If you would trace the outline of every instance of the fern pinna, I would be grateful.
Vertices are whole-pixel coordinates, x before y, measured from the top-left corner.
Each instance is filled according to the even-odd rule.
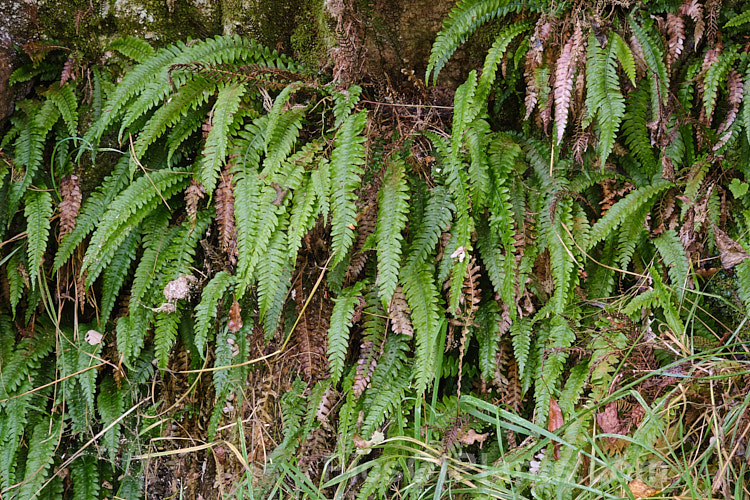
[[[149,448],[188,420],[206,443],[228,442],[268,468],[255,486],[273,495],[292,476],[311,491],[356,489],[358,497],[387,496],[388,483],[354,477],[370,467],[416,497],[432,487],[436,498],[459,471],[448,472],[462,452],[480,450],[507,473],[533,460],[539,474],[525,474],[517,489],[542,497],[552,494],[549,484],[575,483],[593,425],[639,440],[627,453],[641,460],[663,433],[666,396],[675,381],[659,372],[679,352],[694,352],[694,339],[739,322],[750,301],[747,245],[749,169],[738,159],[750,149],[750,101],[747,47],[738,42],[710,45],[700,23],[711,22],[696,0],[660,5],[653,15],[618,3],[606,24],[598,7],[537,2],[461,0],[445,22],[428,61],[427,80],[437,81],[454,51],[484,23],[496,23],[495,37],[480,73],[472,70],[454,95],[451,117],[396,130],[383,126],[387,112],[372,108],[371,87],[330,82],[287,57],[235,35],[154,49],[136,38],[116,39],[111,47],[128,70],[117,82],[118,67],[97,68],[98,94],[88,103],[83,89],[22,67],[13,80],[41,79],[37,95],[19,103],[2,140],[0,231],[3,235],[4,297],[0,320],[0,443],[0,488],[8,497],[141,495],[142,459],[166,456]],[[736,281],[736,298],[721,299],[705,276],[718,255],[724,275]],[[248,451],[242,413],[252,406],[253,413],[282,422],[277,436],[258,426],[248,434],[256,451]],[[632,388],[643,409],[611,426],[613,401]],[[249,401],[246,383],[274,372],[288,378],[281,385],[264,378],[263,397]],[[508,496],[505,483],[477,474],[471,483]],[[93,167],[107,173],[93,190],[77,183]],[[720,317],[706,313],[706,304],[722,299]],[[741,31],[747,20],[741,13],[725,25]],[[503,109],[528,119],[515,127]],[[476,436],[497,433],[484,450]],[[325,480],[324,468],[342,472],[337,480]],[[638,379],[647,366],[657,382]]]

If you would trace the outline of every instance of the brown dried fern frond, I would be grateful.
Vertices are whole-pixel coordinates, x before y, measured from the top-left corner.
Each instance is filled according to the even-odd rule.
[[[333,306],[331,299],[326,297],[322,291],[317,291],[310,300],[306,307],[307,296],[300,281],[295,287],[295,299],[297,311],[301,316],[294,333],[297,345],[300,366],[307,382],[314,383],[326,376],[328,371],[327,346],[327,334],[330,322],[330,318]]]
[[[200,182],[195,179],[192,179],[190,184],[186,190],[185,193],[186,211],[190,220],[194,222],[196,219],[199,201],[205,197],[205,189]]]
[[[60,238],[72,232],[76,225],[76,220],[81,206],[82,196],[77,176],[72,174],[62,178],[60,184],[60,192],[62,200],[59,205],[60,215],[60,223],[59,230]]]
[[[408,305],[405,295],[401,287],[399,285],[394,292],[388,310],[389,316],[391,323],[391,329],[396,333],[413,337],[413,328],[411,320],[411,310]]]
[[[375,355],[373,342],[368,341],[361,343],[360,350],[360,355],[357,363],[355,379],[352,389],[355,397],[359,398],[368,387],[372,376],[377,366],[379,356]]]
[[[562,140],[568,119],[568,113],[571,102],[571,98],[578,59],[582,53],[583,39],[581,27],[577,23],[574,33],[566,42],[556,64],[554,90],[555,116],[555,124],[557,132],[557,144],[560,144]]]
[[[667,38],[667,66],[670,67],[677,61],[684,49],[685,31],[685,23],[682,16],[668,13],[666,18]]]
[[[233,189],[232,178],[233,176],[230,171],[231,166],[228,163],[221,175],[221,179],[216,192],[216,219],[218,227],[220,247],[226,253],[230,266],[236,266],[238,256],[237,237],[237,231],[234,210],[235,199]]]
[[[718,129],[718,133],[720,134],[728,130],[732,125],[736,119],[739,108],[743,98],[744,92],[742,77],[740,73],[734,69],[731,69],[729,73],[727,81],[728,107],[726,117]]]
[[[699,0],[686,0],[681,7],[679,13],[692,19],[695,25],[694,30],[694,46],[697,48],[702,38],[705,31],[705,22],[703,16],[703,7]]]

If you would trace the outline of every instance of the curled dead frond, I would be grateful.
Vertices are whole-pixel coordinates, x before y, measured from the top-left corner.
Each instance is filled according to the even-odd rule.
[[[554,91],[555,115],[555,125],[557,133],[557,143],[559,144],[562,140],[568,120],[568,113],[571,101],[571,95],[574,83],[574,78],[578,61],[582,54],[584,45],[581,27],[577,23],[574,33],[565,44],[563,49],[556,63]]]
[[[216,218],[219,231],[220,248],[226,253],[230,265],[234,267],[237,263],[238,253],[237,238],[237,230],[234,212],[235,202],[232,180],[233,175],[230,171],[231,165],[228,164],[222,173],[220,182],[216,191]]]

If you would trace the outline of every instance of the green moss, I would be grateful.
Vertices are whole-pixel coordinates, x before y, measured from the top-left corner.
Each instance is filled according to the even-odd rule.
[[[46,34],[54,34],[54,42],[80,54],[84,60],[93,60],[102,54],[110,40],[119,36],[132,35],[143,37],[158,46],[189,38],[203,38],[221,33],[221,24],[208,3],[203,12],[193,2],[154,0],[109,0],[93,7],[89,0],[67,0],[45,3],[39,7],[37,14],[40,32]]]

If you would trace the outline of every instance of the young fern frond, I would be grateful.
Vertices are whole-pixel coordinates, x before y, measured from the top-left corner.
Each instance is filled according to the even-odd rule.
[[[403,160],[392,156],[389,160],[381,188],[378,194],[378,215],[375,233],[378,251],[378,287],[381,299],[385,308],[387,308],[398,282],[398,274],[401,261],[402,233],[406,226],[409,194],[405,176],[405,169]]]
[[[365,137],[361,135],[366,125],[367,116],[365,111],[361,111],[346,118],[337,132],[330,163],[331,185],[331,204],[332,212],[331,233],[332,239],[331,250],[333,257],[331,264],[332,268],[342,261],[354,241],[356,218],[355,191],[360,185],[360,178],[362,174],[362,166],[365,162]]]
[[[43,257],[46,250],[50,227],[50,219],[53,213],[52,196],[42,187],[38,190],[28,190],[24,198],[25,203],[24,212],[27,224],[26,230],[28,237],[27,255],[29,268],[29,276],[32,288],[33,290],[37,285]]]

